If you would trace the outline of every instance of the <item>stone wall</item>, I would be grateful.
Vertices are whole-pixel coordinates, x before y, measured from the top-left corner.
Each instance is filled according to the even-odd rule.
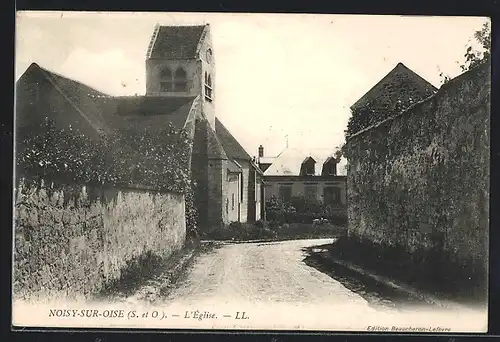
[[[185,205],[183,196],[140,189],[123,189],[103,188],[58,182],[30,181],[20,178],[15,195],[14,298],[50,297],[58,296],[82,298],[101,290],[105,284],[118,279],[130,262],[149,253],[161,257],[166,257],[183,246],[186,234],[185,217]]]
[[[386,246],[403,246],[408,252],[425,251],[437,247],[458,264],[486,267],[488,251],[489,175],[490,65],[483,65],[464,74],[443,85],[437,93],[400,114],[349,137],[347,142],[348,176],[348,201],[349,233],[376,243],[382,243]]]

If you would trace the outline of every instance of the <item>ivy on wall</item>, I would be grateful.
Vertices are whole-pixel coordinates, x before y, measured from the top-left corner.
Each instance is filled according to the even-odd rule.
[[[117,187],[135,186],[158,191],[179,193],[186,196],[186,219],[189,233],[196,229],[196,220],[197,214],[192,197],[194,184],[191,180],[190,159],[192,140],[184,129],[178,130],[170,124],[158,129],[139,129],[131,126],[121,131],[104,136],[99,140],[92,140],[73,127],[59,128],[52,119],[46,118],[41,126],[35,129],[42,134],[21,134],[24,138],[21,142],[22,149],[16,155],[16,162],[18,173],[35,177]],[[36,131],[27,127],[28,132]]]
[[[429,96],[433,93],[433,89],[422,89],[417,84],[403,78],[402,74],[396,82],[389,82],[383,85],[383,88],[379,90],[375,99],[369,101],[363,105],[352,110],[351,116],[348,122],[348,127],[347,132],[349,136],[359,131],[374,125],[383,120],[399,113],[405,109]]]

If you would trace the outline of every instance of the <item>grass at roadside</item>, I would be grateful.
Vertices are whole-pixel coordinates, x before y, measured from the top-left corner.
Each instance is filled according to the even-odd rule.
[[[129,262],[127,267],[123,270],[120,278],[108,284],[103,290],[96,294],[95,298],[102,299],[123,299],[138,293],[142,289],[154,283],[158,286],[155,287],[163,293],[164,292],[178,282],[179,279],[190,266],[194,257],[208,248],[212,248],[213,244],[202,244],[196,240],[188,240],[183,248],[173,253],[169,257],[164,257],[150,253],[144,255]]]
[[[243,223],[237,223],[235,222],[227,226],[211,230],[202,235],[202,239],[221,241],[232,241],[236,242],[253,241],[279,241],[297,239],[332,238],[345,235],[347,231],[345,225],[323,224],[319,225],[315,225],[307,223],[301,223],[279,224],[271,222]]]

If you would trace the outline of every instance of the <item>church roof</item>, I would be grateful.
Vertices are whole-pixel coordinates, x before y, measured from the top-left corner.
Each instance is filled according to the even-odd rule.
[[[228,155],[227,155],[221,142],[218,137],[218,136],[210,126],[208,126],[207,129],[207,148],[208,158],[211,159],[228,159]]]
[[[197,47],[202,37],[206,25],[200,26],[157,26],[150,43],[148,54],[148,58],[186,59],[196,58]]]
[[[115,130],[121,130],[132,125],[138,129],[156,129],[164,127],[170,123],[177,129],[183,128],[196,97],[163,97],[141,96],[111,96],[90,87],[84,84],[43,68],[34,63],[24,72],[23,76],[35,73],[41,75],[51,82],[54,86],[87,120],[97,131],[108,134]]]
[[[218,140],[222,143],[222,147],[223,147],[228,157],[233,159],[248,160],[252,159],[250,156],[224,125],[216,116],[215,121],[215,130]]]
[[[410,88],[413,96],[418,98],[417,101],[429,96],[436,92],[438,90],[432,84],[410,69],[402,63],[398,63],[392,70],[377,83],[363,96],[351,106],[351,110],[357,109],[367,104],[372,101],[376,101],[382,98],[392,98],[398,95],[402,88]]]
[[[101,110],[105,115],[106,119],[115,127],[120,128],[127,123],[135,126],[139,129],[154,129],[163,127],[167,124],[172,124],[175,129],[181,129],[185,124],[196,97],[175,97],[131,96],[118,96],[120,97],[99,98],[95,100]]]
[[[79,82],[68,78],[54,72],[41,67],[37,63],[32,63],[21,77],[31,76],[34,75],[43,77],[51,83],[54,87],[82,116],[90,124],[98,131],[104,133],[109,133],[111,130],[106,123],[105,119],[93,100],[93,98],[110,96]]]

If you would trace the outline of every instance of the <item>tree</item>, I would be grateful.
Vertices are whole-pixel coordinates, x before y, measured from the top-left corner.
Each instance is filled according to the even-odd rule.
[[[480,50],[476,50],[470,45],[468,46],[465,55],[464,53],[465,62],[461,66],[462,71],[466,71],[479,65],[488,60],[489,60],[491,53],[491,30],[489,22],[483,24],[482,28],[474,33],[474,37],[476,42],[480,44]]]
[[[483,25],[481,29],[476,31],[473,36],[475,43],[476,44],[469,43],[466,48],[466,51],[464,55],[464,62],[460,66],[463,73],[489,60],[491,55],[491,30],[490,23],[488,22]],[[441,77],[441,83],[444,84],[448,83],[451,79],[450,77],[442,72],[438,75]],[[479,43],[479,49],[474,48],[473,45],[475,45]]]

